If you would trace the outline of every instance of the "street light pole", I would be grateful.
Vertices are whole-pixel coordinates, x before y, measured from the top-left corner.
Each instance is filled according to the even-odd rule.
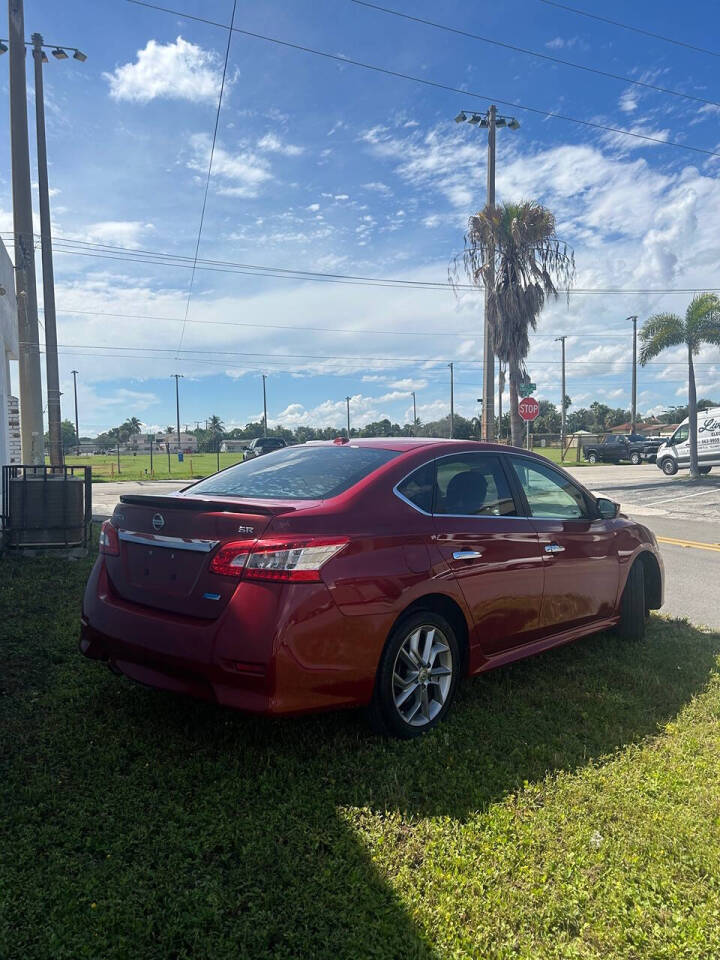
[[[267,435],[267,410],[266,387],[266,375],[262,373],[263,391],[263,406],[264,410],[263,419],[263,436],[266,437]]]
[[[347,431],[348,441],[350,438],[350,403],[351,397],[346,395],[345,401],[346,399],[347,417]]]
[[[34,251],[26,85],[23,0],[9,0],[9,74],[12,176],[16,287],[18,310],[20,412],[22,457],[24,464],[44,464],[44,450],[41,379]]]
[[[54,277],[52,250],[44,102],[43,71],[43,59],[48,60],[42,49],[43,37],[38,33],[33,33],[31,38],[34,63],[37,151],[43,287],[44,322],[46,355],[47,404],[50,464],[54,466],[63,466],[59,373],[58,362]]]
[[[495,430],[495,414],[494,393],[495,367],[489,316],[489,306],[490,294],[494,285],[494,248],[491,244],[488,251],[488,264],[484,281],[483,368],[483,383],[482,440],[493,441]],[[496,128],[504,126],[516,131],[520,125],[515,117],[498,116],[496,105],[491,105],[485,114],[461,111],[455,118],[456,123],[467,122],[488,130],[487,183],[487,207],[492,210],[495,205]]]
[[[448,364],[450,372],[450,438],[454,438],[454,362]]]
[[[565,348],[566,334],[565,335],[555,338],[555,342],[561,342],[562,354],[561,394],[561,461],[564,461],[565,448],[566,426],[566,404],[565,400],[566,392],[566,367]]]
[[[412,391],[413,405],[413,436],[416,436],[417,424],[416,399],[416,395],[415,391]]]
[[[77,451],[76,449],[78,457],[80,454],[80,439],[79,435],[78,412],[77,387],[77,376],[80,371],[72,370],[74,390],[75,421]]]
[[[638,318],[636,315],[626,318],[632,321],[633,325],[633,348],[632,371],[632,388],[631,411],[631,434],[634,434],[636,429],[637,407],[637,324]]]
[[[180,420],[179,399],[179,379],[184,377],[183,375],[175,373],[170,376],[175,378],[176,394],[176,416],[177,438],[177,449],[179,454],[181,447]]]

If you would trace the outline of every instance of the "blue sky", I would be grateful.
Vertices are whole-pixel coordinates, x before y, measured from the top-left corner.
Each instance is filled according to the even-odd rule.
[[[193,423],[215,412],[231,427],[261,416],[263,372],[267,374],[269,418],[272,423],[342,425],[348,394],[355,424],[385,416],[404,423],[412,414],[410,391],[416,390],[419,416],[426,421],[448,413],[448,360],[456,363],[456,410],[474,416],[480,391],[481,297],[473,294],[314,282],[198,268],[186,317],[190,270],[186,265],[122,261],[114,247],[193,258],[227,31],[118,0],[98,2],[26,0],[26,32],[41,31],[48,41],[77,45],[89,56],[86,63],[50,60],[45,73],[54,236],[83,243],[86,256],[58,252],[55,257],[63,414],[72,416],[72,368],[78,368],[82,433],[95,433],[135,414],[152,428],[174,422],[174,372],[181,372],[181,422]],[[460,108],[483,110],[496,98],[720,152],[719,107],[596,76],[404,20],[343,0],[267,0],[262,5],[239,0],[235,23],[240,28],[467,90],[467,96],[372,72],[236,33],[231,40],[228,72],[200,250],[201,259],[330,273],[444,282],[451,256],[461,250],[466,216],[484,204],[486,143],[482,130],[452,121]],[[556,212],[559,233],[575,249],[578,288],[706,288],[718,286],[719,158],[614,134],[502,106],[521,121],[520,131],[498,131],[497,200],[538,199]],[[394,9],[718,103],[717,58],[578,16],[537,0],[507,0],[501,4],[386,0]],[[546,308],[527,363],[541,398],[560,401],[559,348],[553,337],[567,333],[568,391],[576,408],[597,399],[615,406],[630,404],[630,315],[685,309],[689,294],[577,294]],[[583,8],[701,46],[710,45],[720,14],[703,3],[585,1]],[[639,373],[639,407],[652,412],[685,399],[685,359],[679,350]],[[11,229],[9,134],[0,126],[0,232]],[[231,0],[168,0],[167,6],[228,23]],[[698,368],[699,393],[720,397],[720,352],[703,353]],[[6,56],[0,62],[0,94],[7,103]]]

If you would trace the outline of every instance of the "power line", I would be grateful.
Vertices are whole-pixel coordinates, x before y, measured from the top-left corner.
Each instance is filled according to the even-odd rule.
[[[630,25],[561,3],[556,0],[539,0],[547,5],[556,7],[572,13],[602,22],[652,38],[716,57],[720,57],[720,53],[687,42],[672,38]]]
[[[720,153],[707,149],[620,128],[616,128],[608,125],[530,106],[484,94],[470,92],[441,82],[415,76],[313,48],[303,45],[258,33],[233,27],[233,31],[243,35],[288,48],[307,53],[347,65],[351,65],[392,77],[411,81],[425,86],[511,107],[515,110],[521,110],[545,117],[562,120],[590,128],[689,151],[715,157],[720,157]],[[125,0],[136,5],[226,29],[227,25],[141,0]]]
[[[206,208],[213,161],[223,97],[233,28],[237,0],[233,0],[233,5],[224,60],[222,75],[211,146],[200,219],[195,247],[193,263],[185,311],[185,322],[188,317],[192,295]],[[184,322],[179,338],[178,351],[182,346],[185,330]]]
[[[417,281],[398,278],[386,278],[326,273],[199,258],[197,268],[220,272],[303,281],[310,280],[339,283],[345,282],[356,285],[397,287],[411,289],[423,289],[447,291],[450,287],[446,281],[421,280]],[[59,238],[53,238],[53,249],[59,253],[115,260],[122,262],[137,262],[169,267],[192,267],[191,257],[158,252]],[[699,291],[720,292],[720,288],[700,284],[691,287],[675,288],[648,288],[584,287],[562,288],[557,293],[564,295],[616,294],[625,295],[695,294]],[[74,249],[74,243],[99,250],[117,251],[118,255],[92,252]],[[453,284],[454,288],[469,292],[479,292],[483,288],[466,284]],[[12,245],[12,235],[7,232],[1,235],[9,238],[9,245]],[[152,319],[178,319],[174,318],[147,318]]]
[[[629,84],[649,89],[672,96],[713,106],[720,106],[720,103],[673,89],[664,87],[645,81],[635,79],[578,63],[481,35],[412,15],[373,3],[368,0],[350,0],[355,4],[444,31],[537,58]]]

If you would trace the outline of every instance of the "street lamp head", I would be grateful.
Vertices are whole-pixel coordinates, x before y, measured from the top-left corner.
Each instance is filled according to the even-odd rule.
[[[48,59],[47,55],[44,50],[41,53],[41,62],[43,63],[47,63]]]
[[[508,127],[513,130],[515,130],[519,129],[520,125],[519,121],[515,118],[512,118],[508,123]]]
[[[73,55],[73,58],[81,62],[85,62],[87,59],[87,55],[80,51],[76,49]]]
[[[481,115],[477,113],[473,113],[469,120],[470,123],[476,125],[480,123],[482,119],[483,119]]]
[[[460,111],[460,113],[454,118],[456,123],[459,123],[464,122],[467,120],[467,116],[465,112],[464,111]]]
[[[499,127],[504,127],[508,124],[506,118],[502,117],[497,117],[496,120],[496,127],[501,128]]]
[[[0,56],[8,51],[8,47],[6,43],[4,41],[0,41]]]
[[[60,60],[67,59],[68,55],[64,49],[57,47],[52,50],[52,54],[56,59]]]

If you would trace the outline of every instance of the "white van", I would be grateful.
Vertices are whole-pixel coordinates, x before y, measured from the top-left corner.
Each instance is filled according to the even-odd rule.
[[[720,466],[720,406],[697,412],[698,436],[697,444],[699,468],[702,474],[708,474],[713,466]],[[673,435],[658,449],[656,464],[666,475],[672,476],[681,468],[688,469],[690,464],[689,433],[689,419],[686,418],[678,427]]]

